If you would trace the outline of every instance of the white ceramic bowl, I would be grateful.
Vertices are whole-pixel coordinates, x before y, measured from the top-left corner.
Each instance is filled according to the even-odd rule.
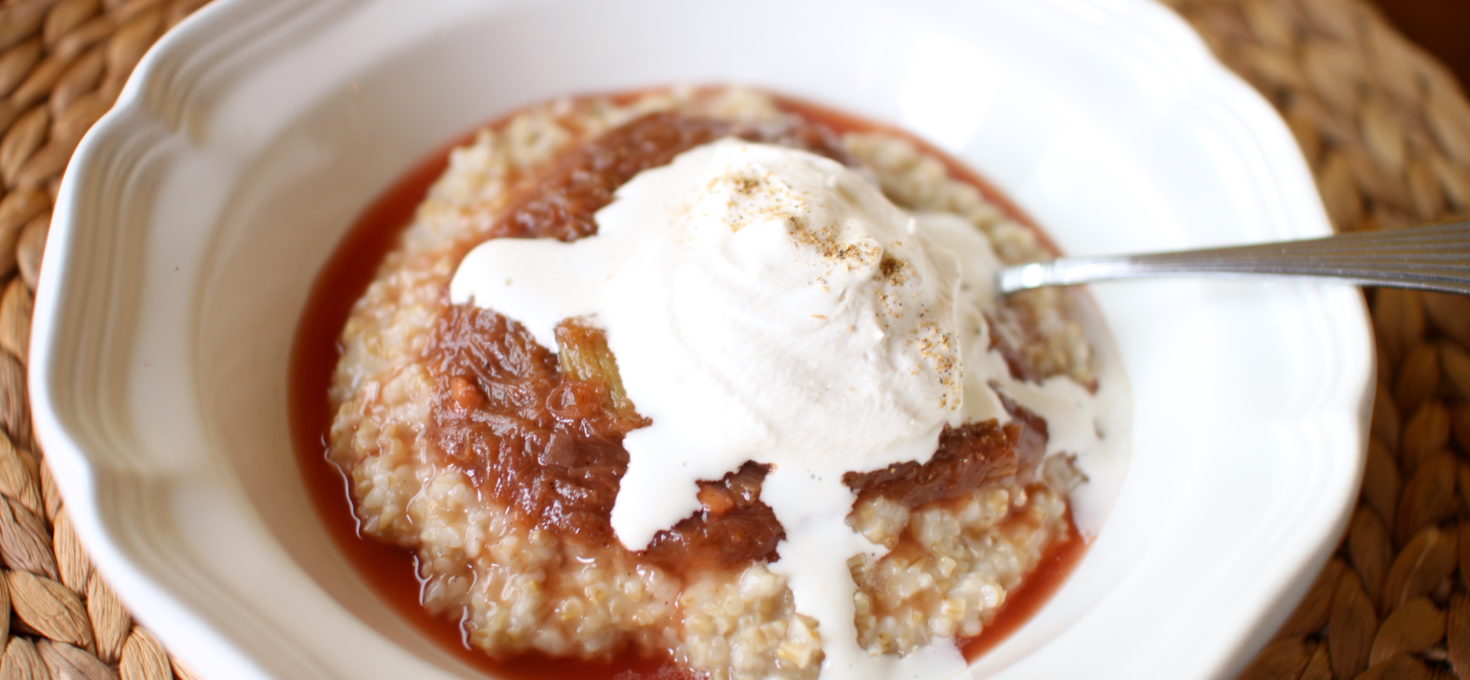
[[[208,677],[366,678],[464,676],[470,671],[394,616],[332,547],[296,475],[285,409],[288,351],[309,284],[353,217],[398,175],[434,148],[509,109],[553,95],[677,82],[741,82],[766,86],[891,122],[917,132],[981,170],[1042,223],[1067,252],[1086,253],[1184,247],[1319,235],[1330,230],[1310,178],[1285,126],[1253,92],[1219,66],[1181,20],[1143,0],[1007,0],[880,2],[745,0],[737,3],[328,0],[223,0],[189,20],[147,55],[115,107],[84,140],[62,186],[36,306],[32,391],[37,428],[83,541],[125,602],[184,661]],[[1294,283],[1155,282],[1101,286],[1094,292],[1117,340],[1132,388],[1134,453],[1117,503],[1078,570],[1035,618],[974,667],[1000,677],[1215,678],[1238,668],[1286,615],[1339,537],[1361,471],[1372,367],[1365,311],[1354,289]]]

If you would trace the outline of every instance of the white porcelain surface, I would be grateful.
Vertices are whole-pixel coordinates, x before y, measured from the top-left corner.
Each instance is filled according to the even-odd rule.
[[[934,141],[991,177],[1074,254],[1173,248],[1324,234],[1329,228],[1306,169],[1285,127],[1262,100],[1215,62],[1181,20],[1145,0],[1009,0],[873,2],[751,0],[737,3],[328,0],[222,0],[188,21],[149,53],[112,112],[86,137],[63,184],[37,300],[31,383],[36,425],[79,533],[122,598],[171,650],[206,677],[283,678],[458,677],[472,673],[392,615],[330,544],[296,475],[285,408],[288,346],[310,282],[354,216],[398,175],[428,152],[502,112],[556,94],[681,82],[746,81],[899,124]],[[974,667],[977,677],[1219,678],[1238,668],[1282,620],[1337,540],[1360,477],[1372,370],[1370,340],[1361,299],[1353,289],[1293,283],[1155,282],[1100,286],[1094,293],[1114,333],[1132,387],[1134,452],[1118,501],[1080,567],[1036,618]]]

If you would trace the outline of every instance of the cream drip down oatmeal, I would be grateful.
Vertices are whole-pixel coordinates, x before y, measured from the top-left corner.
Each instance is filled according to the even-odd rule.
[[[449,163],[348,315],[330,388],[329,458],[346,474],[362,533],[416,554],[425,608],[461,622],[467,642],[498,659],[527,654],[591,661],[626,654],[665,658],[699,678],[947,678],[965,668],[958,642],[982,634],[1051,549],[1088,527],[1087,476],[1116,461],[1117,390],[1078,292],[1045,290],[999,300],[991,284],[997,266],[1046,254],[1039,236],[905,136],[874,128],[830,126],[749,89],[709,89],[570,99],[526,109],[451,152]]]

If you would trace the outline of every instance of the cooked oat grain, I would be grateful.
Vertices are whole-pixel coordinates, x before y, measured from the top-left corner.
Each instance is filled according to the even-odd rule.
[[[618,546],[588,547],[516,521],[511,510],[482,498],[464,472],[437,463],[425,427],[436,394],[425,356],[435,322],[447,305],[445,291],[463,250],[482,240],[518,188],[558,153],[646,112],[668,110],[748,121],[772,120],[781,113],[771,98],[757,92],[733,90],[649,93],[621,106],[608,99],[565,100],[530,108],[451,153],[449,168],[433,187],[396,249],[387,256],[341,332],[342,354],[332,384],[331,458],[349,474],[356,511],[367,534],[415,551],[420,558],[426,607],[449,616],[463,611],[471,643],[497,657],[533,650],[551,655],[598,658],[631,646],[648,653],[672,653],[677,662],[707,671],[713,679],[814,678],[822,660],[821,635],[813,620],[796,612],[784,580],[761,563],[685,576],[669,572]],[[848,518],[852,527],[880,545],[901,548],[880,559],[853,557],[859,642],[873,653],[903,654],[935,639],[978,635],[1051,544],[1069,532],[1065,495],[1078,481],[1074,469],[1055,458],[1038,476],[989,483],[961,498],[911,509],[877,495],[858,503]],[[991,238],[1002,260],[1014,262],[1045,254],[1036,236],[901,137],[865,132],[842,139],[848,153],[867,167],[894,202],[916,210],[953,212],[971,220]],[[1021,350],[1020,363],[1030,375],[1069,374],[1083,382],[1091,380],[1089,346],[1062,293],[1044,289],[1012,303],[995,326]]]

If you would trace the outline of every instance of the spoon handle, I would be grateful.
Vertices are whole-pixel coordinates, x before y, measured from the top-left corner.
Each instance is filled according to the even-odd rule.
[[[1169,276],[1249,276],[1316,277],[1338,279],[1361,285],[1385,286],[1470,294],[1470,221],[1402,229],[1352,233],[1307,240],[1149,254],[1062,258],[1007,267],[997,272],[998,289],[1004,294],[1049,285],[1068,285],[1115,279]]]

